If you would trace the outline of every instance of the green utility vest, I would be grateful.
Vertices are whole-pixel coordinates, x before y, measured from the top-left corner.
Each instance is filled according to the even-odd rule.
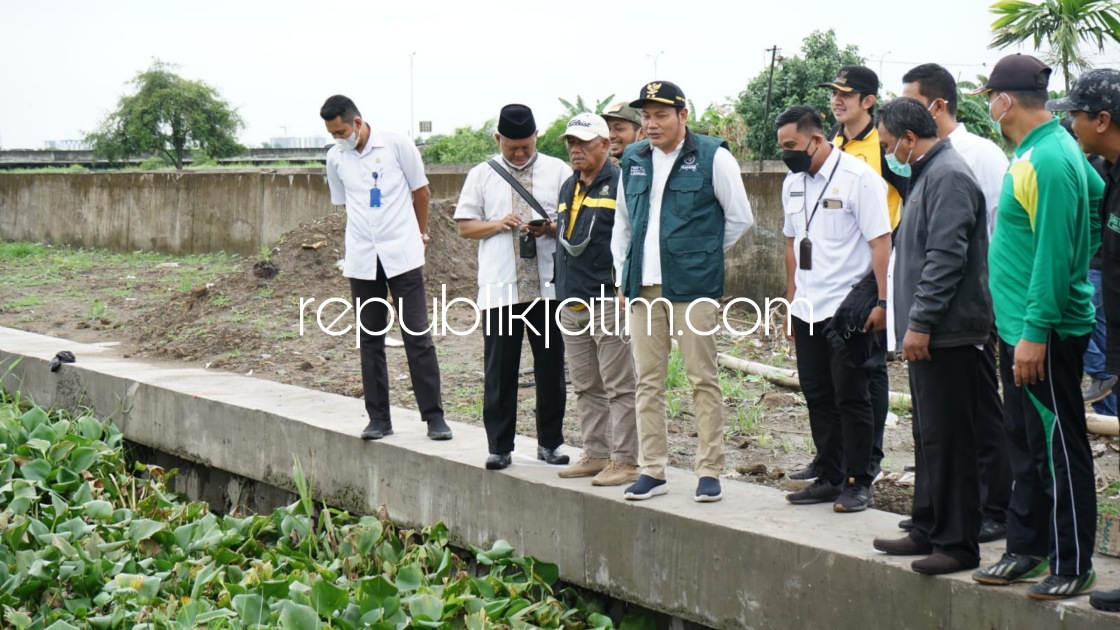
[[[662,195],[659,244],[662,275],[662,296],[671,301],[685,302],[704,297],[718,299],[724,294],[724,261],[723,248],[725,214],[715,195],[712,179],[714,156],[719,147],[727,148],[726,141],[686,131],[686,136]],[[652,149],[647,139],[626,147],[620,163],[627,210],[632,230],[620,283],[624,296],[630,299],[638,297],[641,288],[644,248],[648,225],[653,172]]]

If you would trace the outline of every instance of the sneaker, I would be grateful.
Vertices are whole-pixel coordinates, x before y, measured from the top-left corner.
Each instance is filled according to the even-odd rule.
[[[787,474],[787,477],[792,480],[815,480],[819,476],[814,465],[812,463],[804,469]]]
[[[834,512],[847,513],[861,512],[873,505],[873,493],[870,487],[849,483],[844,488],[841,494],[837,497],[834,507]]]
[[[584,453],[577,463],[562,470],[557,473],[560,478],[573,478],[593,476],[598,474],[609,466],[609,459],[605,458],[593,458]]]
[[[1115,375],[1105,379],[1090,377],[1089,382],[1082,390],[1083,400],[1086,404],[1098,402],[1109,396],[1112,392],[1112,388],[1116,385],[1118,379]]]
[[[1096,579],[1095,570],[1091,569],[1080,576],[1068,576],[1050,575],[1041,582],[1031,585],[1027,590],[1027,595],[1032,598],[1043,600],[1055,600],[1064,599],[1088,593],[1093,589]]]
[[[786,500],[792,504],[799,505],[820,503],[834,501],[840,494],[842,490],[841,484],[832,484],[822,479],[817,478],[811,485],[787,495]]]
[[[592,479],[592,486],[616,486],[633,483],[639,479],[639,472],[636,466],[617,462],[610,460],[606,467]]]
[[[1005,538],[1007,530],[1006,524],[985,517],[982,519],[978,537],[978,543],[986,543],[991,542]]]
[[[719,479],[715,477],[700,477],[694,499],[696,502],[714,502],[719,501],[722,497],[721,487]]]
[[[1110,612],[1120,612],[1120,589],[1106,591],[1096,591],[1091,594],[1089,602],[1092,607],[1099,610]]]
[[[360,436],[362,440],[379,440],[386,436],[394,434],[390,421],[377,421],[371,420],[365,429],[361,432]]]
[[[447,424],[444,418],[435,418],[427,422],[427,437],[434,441],[441,441],[450,440],[454,437],[451,429]]]
[[[979,583],[989,585],[1008,585],[1016,582],[1029,581],[1034,579],[1045,573],[1049,568],[1049,562],[1047,558],[1011,553],[1004,553],[1000,561],[985,569],[978,570],[972,574],[973,579]]]
[[[627,500],[644,500],[667,493],[667,482],[642,474],[635,483],[624,490],[624,498]]]

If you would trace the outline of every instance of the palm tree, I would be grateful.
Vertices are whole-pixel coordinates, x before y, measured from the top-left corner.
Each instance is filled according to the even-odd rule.
[[[1001,48],[1031,39],[1035,50],[1039,49],[1044,39],[1049,45],[1048,62],[1061,68],[1067,93],[1070,85],[1070,69],[1084,70],[1090,67],[1079,47],[1082,41],[1095,43],[1099,52],[1103,50],[1106,39],[1120,44],[1120,5],[1114,0],[1043,0],[1039,3],[1022,0],[1000,0],[991,6],[990,11],[999,16],[992,24],[993,39],[989,46],[993,48]]]

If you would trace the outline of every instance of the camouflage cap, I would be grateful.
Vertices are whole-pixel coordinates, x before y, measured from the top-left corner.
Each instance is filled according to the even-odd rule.
[[[1091,113],[1108,112],[1115,115],[1120,114],[1120,71],[1103,67],[1085,72],[1073,83],[1066,97],[1048,101],[1045,107],[1051,111],[1083,111]]]
[[[611,118],[615,118],[625,120],[642,127],[642,121],[641,112],[624,102],[620,102],[608,107],[601,115],[604,119]]]

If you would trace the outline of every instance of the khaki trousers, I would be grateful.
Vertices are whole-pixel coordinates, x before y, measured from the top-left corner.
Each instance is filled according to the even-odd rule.
[[[638,298],[629,302],[630,317],[629,321],[637,380],[636,404],[639,445],[639,462],[644,474],[664,480],[668,457],[668,440],[665,385],[672,337],[677,339],[693,396],[693,410],[699,441],[695,463],[695,473],[701,477],[719,477],[724,463],[723,449],[724,423],[715,338],[714,334],[697,334],[712,331],[718,326],[718,305],[714,302],[670,302],[662,297],[661,285],[642,287]],[[691,303],[692,309],[685,317]]]
[[[621,464],[637,465],[637,431],[635,415],[635,374],[629,338],[619,333],[624,321],[616,315],[618,308],[614,300],[594,301],[594,322],[590,309],[562,308],[561,321],[570,379],[577,398],[577,412],[582,432],[584,452],[590,457],[601,459],[609,458]]]

